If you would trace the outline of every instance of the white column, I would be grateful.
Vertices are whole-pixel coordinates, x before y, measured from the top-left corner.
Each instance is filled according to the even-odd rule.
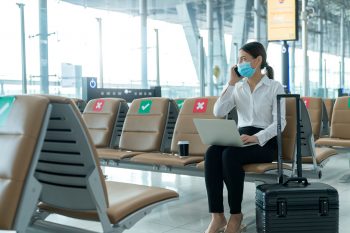
[[[302,40],[303,68],[303,86],[304,90],[302,94],[304,95],[302,96],[309,96],[309,80],[308,73],[309,75],[308,66],[308,59],[307,55],[308,47],[307,24],[307,17],[306,4],[306,0],[302,0],[302,10],[301,14],[302,26]]]

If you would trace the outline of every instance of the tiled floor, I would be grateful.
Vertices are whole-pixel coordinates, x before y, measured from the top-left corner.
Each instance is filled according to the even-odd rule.
[[[105,171],[109,180],[119,181],[163,187],[175,190],[180,194],[179,200],[168,203],[153,210],[153,212],[141,220],[131,229],[124,232],[127,233],[183,233],[204,232],[210,220],[210,215],[208,212],[204,178],[179,175],[154,173],[134,170],[111,168],[106,168]],[[342,154],[334,157],[328,162],[323,170],[323,176],[322,181],[331,185],[338,189],[340,200],[340,233],[350,233],[350,183],[341,183],[340,178],[346,174],[350,174],[349,162],[350,154]],[[255,184],[251,183],[245,183],[243,210],[245,217],[244,223],[248,224],[247,233],[255,233]],[[94,222],[79,221],[55,215],[48,218],[52,221],[77,226],[82,226],[90,230],[102,231],[99,224]],[[227,212],[227,203],[224,204]],[[310,181],[315,182],[315,180]]]

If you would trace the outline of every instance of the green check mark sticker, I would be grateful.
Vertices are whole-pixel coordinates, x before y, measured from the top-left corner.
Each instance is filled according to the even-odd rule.
[[[179,109],[181,109],[183,107],[184,101],[185,100],[176,100],[176,103]]]
[[[140,106],[138,112],[140,114],[148,114],[150,112],[152,104],[152,100],[142,100],[140,104]]]
[[[15,101],[15,97],[0,97],[0,126],[3,126],[5,123],[7,119],[14,101]]]

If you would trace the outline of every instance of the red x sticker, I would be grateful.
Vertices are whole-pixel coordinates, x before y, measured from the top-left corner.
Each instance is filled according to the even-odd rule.
[[[100,99],[96,101],[93,106],[93,111],[95,112],[99,112],[103,110],[103,107],[105,103],[105,100]]]
[[[207,109],[208,99],[197,99],[194,104],[193,111],[193,113],[205,113]]]
[[[310,103],[310,99],[306,98],[303,99],[303,100],[307,109],[309,108]]]

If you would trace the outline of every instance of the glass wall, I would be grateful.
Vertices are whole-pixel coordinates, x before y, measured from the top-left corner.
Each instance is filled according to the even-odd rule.
[[[141,87],[141,40],[140,17],[132,12],[128,14],[89,8],[70,4],[62,1],[48,0],[48,41],[50,94],[63,95],[73,97],[80,97],[75,88],[75,76],[100,78],[99,41],[99,25],[97,19],[101,19],[103,66],[103,87],[137,88]],[[199,83],[195,67],[182,25],[149,18],[147,34],[148,68],[148,83],[150,87],[156,85],[156,33],[154,29],[158,29],[159,39],[160,82],[164,96],[174,97],[184,97],[199,96]],[[16,3],[12,1],[0,1],[0,52],[0,95],[22,93],[21,78],[21,56],[20,11]],[[28,93],[40,93],[39,22],[38,1],[23,1],[25,14],[26,52]],[[319,53],[309,51],[309,64],[310,92],[312,96],[336,97],[339,86],[340,72],[340,58],[335,55],[323,54],[323,85],[319,86]],[[281,45],[277,43],[270,43],[268,47],[268,61],[275,71],[276,80],[281,81]],[[302,65],[302,53],[300,49],[296,49],[295,56],[295,84],[291,85],[293,93],[302,93],[303,70]],[[228,81],[225,77],[214,81],[216,89],[215,93],[219,93],[223,85]],[[225,34],[225,46],[227,57],[230,53],[231,45],[231,34]],[[203,38],[205,50],[207,52],[207,30],[202,29],[200,33]],[[350,86],[349,80],[345,78],[345,89]],[[349,67],[349,59],[346,59],[345,67]],[[350,72],[346,71],[345,77],[350,77]],[[322,92],[319,88],[328,89]],[[220,71],[226,74],[227,70]]]

